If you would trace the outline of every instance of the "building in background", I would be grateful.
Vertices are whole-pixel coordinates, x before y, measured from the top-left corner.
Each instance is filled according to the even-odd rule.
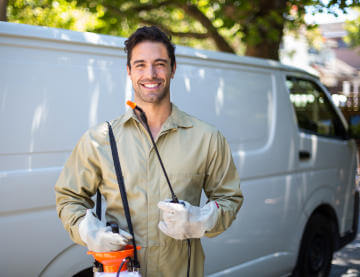
[[[360,120],[360,104],[359,100],[360,74],[360,47],[356,48],[351,48],[343,41],[346,34],[344,27],[345,23],[330,23],[328,24],[320,24],[319,29],[321,37],[321,43],[315,48],[309,44],[306,34],[306,28],[302,28],[295,34],[291,33],[284,36],[283,44],[280,53],[280,58],[283,63],[296,66],[308,71],[318,76],[323,84],[328,88],[335,102],[342,110],[345,116],[349,120]]]

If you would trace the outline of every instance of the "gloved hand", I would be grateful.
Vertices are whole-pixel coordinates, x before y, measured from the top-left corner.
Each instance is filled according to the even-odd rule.
[[[215,226],[218,215],[217,211],[218,207],[216,201],[211,201],[201,208],[196,206],[192,206],[190,203],[181,200],[181,202],[185,204],[173,203],[166,201],[159,201],[158,206],[162,212],[163,221],[160,221],[158,225],[159,229],[165,234],[175,239],[181,240],[191,238],[201,238],[205,232],[211,230]]]
[[[110,226],[105,226],[105,224],[95,217],[90,209],[88,209],[85,216],[82,220],[79,225],[79,235],[90,251],[99,252],[105,252],[121,250],[128,242],[132,237],[130,234],[122,230],[118,233],[113,233]]]

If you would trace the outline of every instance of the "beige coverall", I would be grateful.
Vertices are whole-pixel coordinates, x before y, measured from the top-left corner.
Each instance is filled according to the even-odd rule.
[[[172,104],[172,113],[163,125],[156,142],[171,183],[178,199],[187,201],[193,205],[199,206],[201,191],[204,190],[209,200],[216,200],[219,206],[217,223],[213,229],[206,233],[209,238],[218,235],[231,225],[243,201],[238,174],[233,162],[230,149],[224,137],[213,127],[179,110],[176,106]],[[186,276],[188,252],[186,240],[176,240],[163,234],[158,228],[160,213],[156,203],[172,196],[148,134],[131,109],[128,112],[111,122],[116,140],[137,244],[142,247],[139,254],[142,276]],[[74,242],[84,245],[78,233],[78,225],[87,210],[95,205],[91,199],[98,187],[107,201],[106,220],[118,222],[121,229],[128,231],[127,225],[112,159],[107,124],[103,123],[87,131],[81,138],[67,161],[55,186],[57,210],[59,216]],[[200,239],[191,239],[191,276],[204,276],[204,255]]]

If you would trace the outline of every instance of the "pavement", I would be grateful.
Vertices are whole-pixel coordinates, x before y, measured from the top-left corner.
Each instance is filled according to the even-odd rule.
[[[360,233],[358,232],[356,239],[351,243],[347,245],[339,251],[335,253],[333,258],[331,271],[329,277],[360,277]],[[360,220],[359,222],[359,231],[360,229]]]

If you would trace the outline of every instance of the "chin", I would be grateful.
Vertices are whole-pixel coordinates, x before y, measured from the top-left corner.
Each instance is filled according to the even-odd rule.
[[[140,94],[139,97],[140,100],[147,103],[159,103],[163,101],[166,98],[167,94],[151,94],[146,95]]]

